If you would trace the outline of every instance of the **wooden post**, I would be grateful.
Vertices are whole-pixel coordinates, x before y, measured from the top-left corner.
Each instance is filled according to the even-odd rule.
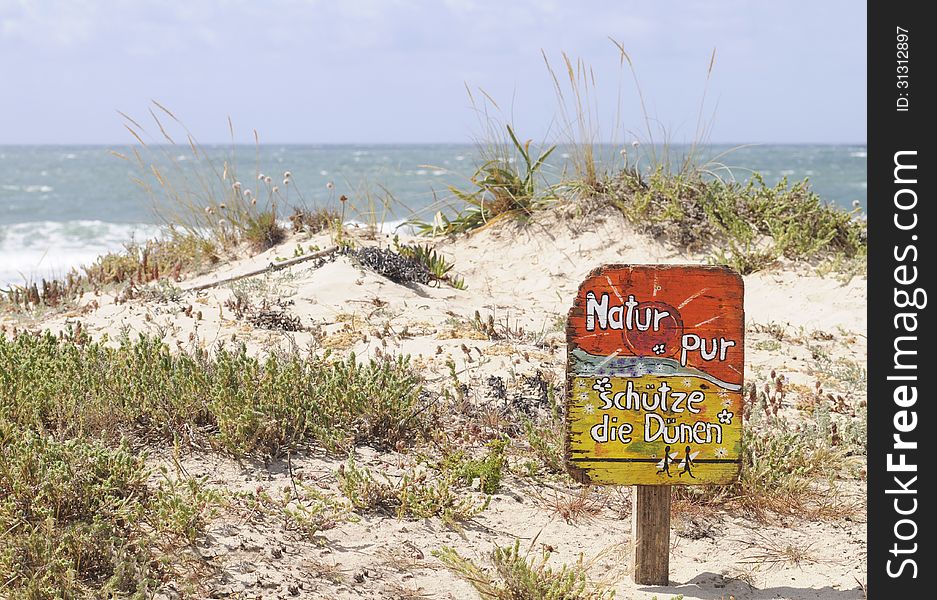
[[[634,582],[638,584],[651,585],[669,585],[669,562],[671,495],[671,486],[635,485],[633,491],[632,533],[634,548]]]
[[[617,265],[595,268],[580,285],[567,319],[567,377],[565,459],[569,474],[579,482],[592,485],[626,485],[633,486],[633,579],[639,585],[668,585],[669,579],[671,485],[729,484],[738,479],[741,461],[745,321],[743,307],[744,287],[741,275],[725,267],[684,265]]]

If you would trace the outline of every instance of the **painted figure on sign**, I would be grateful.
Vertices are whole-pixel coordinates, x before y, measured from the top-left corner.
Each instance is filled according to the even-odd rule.
[[[666,445],[663,459],[657,463],[658,471],[657,469],[657,474],[666,473],[667,477],[672,477],[669,469],[672,462],[677,456],[676,452],[671,453],[671,445]]]
[[[686,446],[685,451],[685,456],[681,464],[683,470],[679,473],[679,477],[686,473],[692,478],[696,479],[691,470],[691,466],[695,458],[700,452],[690,452],[690,446]]]

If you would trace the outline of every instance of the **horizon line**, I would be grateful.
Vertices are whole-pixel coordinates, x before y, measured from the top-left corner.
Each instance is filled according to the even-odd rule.
[[[483,144],[461,141],[412,141],[390,142],[363,142],[359,141],[339,142],[290,142],[264,141],[258,146],[315,146],[330,147],[347,146],[372,146],[376,147],[399,146],[426,146],[439,145],[476,147]],[[718,141],[702,143],[698,142],[664,142],[654,143],[655,146],[726,146],[752,147],[763,146],[868,146],[868,139],[858,141],[807,141],[791,142],[787,141],[759,142]],[[138,146],[138,143],[128,141],[115,143],[106,142],[0,142],[0,148],[25,147],[54,147],[58,146],[103,147],[129,147]],[[199,141],[198,146],[245,146],[252,147],[258,144],[251,142],[207,142]],[[608,142],[594,143],[593,146],[627,146],[627,143],[619,144]],[[146,144],[156,147],[173,147],[170,143]],[[572,146],[577,144],[569,142],[558,142],[557,146]],[[175,144],[175,145],[188,147],[188,144]]]

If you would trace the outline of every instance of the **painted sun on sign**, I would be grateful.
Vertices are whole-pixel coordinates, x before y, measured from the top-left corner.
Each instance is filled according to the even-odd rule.
[[[610,265],[595,269],[581,285],[569,315],[567,329],[568,354],[567,375],[568,382],[566,455],[569,472],[579,481],[598,484],[685,485],[732,482],[739,474],[741,448],[744,347],[743,281],[739,275],[728,268],[705,266]]]

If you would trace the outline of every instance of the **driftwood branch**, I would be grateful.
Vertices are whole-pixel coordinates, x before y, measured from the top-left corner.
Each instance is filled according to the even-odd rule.
[[[203,284],[186,289],[185,291],[198,291],[218,286],[227,283],[247,278],[266,273],[280,270],[306,261],[327,256],[336,252],[339,248],[337,245],[329,248],[309,255],[291,259],[277,263],[270,263],[267,267],[220,280]]]

